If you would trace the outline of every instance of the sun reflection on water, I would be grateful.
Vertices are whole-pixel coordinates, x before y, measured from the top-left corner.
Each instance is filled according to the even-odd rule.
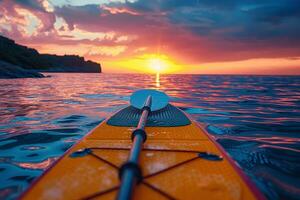
[[[160,74],[158,73],[156,73],[155,84],[157,89],[161,88],[160,87]]]

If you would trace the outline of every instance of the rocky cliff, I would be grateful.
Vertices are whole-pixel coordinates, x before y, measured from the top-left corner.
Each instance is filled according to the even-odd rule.
[[[2,36],[0,36],[0,60],[5,61],[3,62],[9,63],[22,68],[32,70],[44,72],[73,72],[96,73],[101,73],[101,65],[95,62],[87,61],[82,57],[74,55],[68,55],[62,56],[46,54],[40,54],[37,50],[24,46],[17,44],[12,40]],[[1,71],[1,65],[0,68]]]

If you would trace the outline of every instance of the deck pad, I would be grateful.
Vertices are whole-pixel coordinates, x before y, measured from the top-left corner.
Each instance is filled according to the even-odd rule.
[[[170,104],[168,104],[165,108],[150,113],[150,114],[147,121],[147,126],[150,127],[168,127],[183,126],[188,125],[192,122],[189,119],[181,110],[174,106]],[[107,122],[107,124],[114,126],[119,126],[136,127],[138,123],[140,115],[141,115],[142,111],[139,109],[133,107],[133,106],[129,106],[121,110],[111,117]]]

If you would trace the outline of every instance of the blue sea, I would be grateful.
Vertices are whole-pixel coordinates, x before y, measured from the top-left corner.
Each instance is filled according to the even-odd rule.
[[[58,74],[47,74],[52,77],[40,79],[14,79],[0,80],[0,199],[16,199],[31,183],[35,179],[70,147],[106,118],[114,112],[128,104],[130,94],[134,91],[143,88],[159,89],[167,93],[171,98],[172,103],[190,114],[196,120],[206,124],[206,129],[226,150],[265,195],[269,199],[300,199],[300,76],[248,76],[226,75],[159,75],[119,74]]]

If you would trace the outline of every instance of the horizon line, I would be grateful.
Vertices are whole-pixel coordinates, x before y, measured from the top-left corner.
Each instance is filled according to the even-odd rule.
[[[102,74],[128,74],[145,75],[154,75],[158,74],[163,75],[193,75],[216,76],[300,76],[300,72],[299,74],[213,74],[189,73],[151,73],[127,72],[103,72],[103,71],[100,73],[94,73],[76,72],[42,72],[40,73],[52,74],[50,73],[57,74],[57,73],[64,74]]]

